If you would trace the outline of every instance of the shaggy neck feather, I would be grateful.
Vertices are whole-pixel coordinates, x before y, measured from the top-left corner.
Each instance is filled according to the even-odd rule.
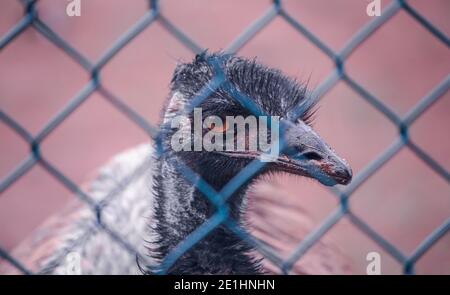
[[[155,230],[158,237],[154,256],[161,260],[191,233],[205,222],[215,213],[215,206],[193,185],[177,170],[177,160],[169,158],[159,159],[160,173],[155,179],[156,204],[155,213],[156,225]],[[219,225],[185,254],[169,269],[169,274],[254,274],[260,273],[260,265],[248,253],[253,249],[223,225]],[[243,204],[248,185],[233,195],[228,203],[230,207],[230,215],[239,225],[243,223],[242,216]],[[233,176],[216,177],[210,173],[197,170],[196,172],[215,189],[219,191]]]

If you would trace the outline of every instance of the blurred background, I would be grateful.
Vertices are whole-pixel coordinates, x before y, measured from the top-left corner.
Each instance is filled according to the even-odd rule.
[[[429,32],[404,11],[400,11],[351,54],[344,67],[350,76],[402,117],[450,73],[450,52],[448,47]],[[450,185],[407,148],[404,148],[351,195],[351,211],[403,252],[410,253],[437,227],[450,217]],[[0,51],[0,108],[35,136],[90,81],[89,73],[31,26]],[[148,135],[106,101],[98,92],[94,93],[42,142],[41,153],[51,163],[77,184],[83,185],[98,168],[119,152],[149,140]],[[163,103],[168,93],[168,87],[176,62],[192,60],[194,53],[175,38],[159,22],[155,22],[134,39],[106,64],[99,76],[104,87],[125,101],[128,106],[152,123],[157,125]],[[341,81],[322,98],[314,127],[351,165],[355,174],[360,172],[398,138],[398,128],[346,84]],[[81,17],[66,16],[66,0],[39,0],[37,6],[41,20],[89,60],[97,61],[105,51],[148,11],[149,3],[145,0],[81,0]],[[245,29],[270,8],[273,2],[264,0],[230,1],[206,0],[174,1],[160,1],[161,13],[201,47],[214,51],[227,48]],[[37,164],[22,177],[0,194],[0,246],[9,251],[16,246],[47,218],[60,210],[75,196]],[[300,80],[310,80],[311,87],[317,87],[334,69],[334,62],[281,17],[277,17],[238,51],[239,55],[258,58],[260,62],[275,67]],[[340,50],[361,27],[373,19],[366,14],[367,0],[283,0],[283,7],[293,17],[335,51]],[[447,92],[410,127],[410,138],[448,171],[450,167],[450,93]],[[381,253],[383,274],[400,274],[403,267],[345,217],[326,234],[350,260],[355,273],[365,274],[367,253],[373,251]],[[326,188],[313,181],[296,177],[282,176],[272,180],[274,185],[309,212],[317,226],[335,209],[339,199]],[[0,179],[4,179],[20,163],[30,155],[29,145],[8,126],[0,121]],[[446,233],[417,263],[415,272],[425,274],[450,274],[450,232]],[[450,0],[415,0],[408,3],[448,36],[450,32]],[[17,0],[1,0],[0,5],[0,39],[23,18],[23,6]],[[382,0],[382,8],[386,7],[391,1]]]

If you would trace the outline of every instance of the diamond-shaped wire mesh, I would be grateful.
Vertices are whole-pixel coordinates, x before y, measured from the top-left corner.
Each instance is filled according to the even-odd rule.
[[[450,89],[450,74],[404,116],[400,117],[387,105],[353,79],[345,70],[345,64],[350,55],[375,32],[400,11],[404,11],[431,34],[446,46],[450,48],[450,41],[448,37],[404,0],[393,1],[382,12],[381,16],[375,18],[361,28],[345,45],[340,51],[335,51],[292,16],[280,0],[275,0],[264,14],[254,22],[228,46],[225,52],[235,53],[276,18],[280,17],[299,33],[308,39],[335,63],[335,69],[322,84],[318,86],[313,94],[320,98],[333,88],[339,81],[343,81],[398,128],[399,134],[393,143],[377,158],[368,165],[357,175],[349,186],[343,189],[331,189],[341,201],[335,210],[314,230],[301,241],[288,259],[281,259],[273,249],[265,247],[229,217],[227,204],[223,201],[263,167],[264,163],[255,160],[243,170],[219,192],[214,191],[205,181],[196,182],[197,187],[217,208],[216,213],[206,222],[198,228],[166,256],[161,265],[161,273],[165,272],[187,251],[218,226],[225,225],[237,235],[251,244],[282,271],[288,274],[296,262],[338,222],[345,216],[356,226],[402,265],[404,273],[409,274],[413,273],[416,262],[442,237],[450,230],[450,217],[425,238],[419,246],[409,255],[405,254],[355,214],[348,209],[353,192],[403,148],[407,148],[411,151],[446,181],[450,184],[450,173],[412,140],[407,133],[414,122]],[[78,93],[35,137],[6,112],[0,109],[0,120],[14,131],[29,144],[31,152],[26,160],[21,163],[0,182],[0,194],[12,185],[34,166],[38,164],[91,208],[96,217],[97,228],[105,232],[122,247],[131,254],[139,256],[138,251],[102,220],[102,212],[120,191],[145,171],[145,162],[113,190],[101,201],[97,202],[66,175],[47,160],[40,151],[43,141],[86,100],[96,91],[158,143],[158,128],[147,121],[101,83],[100,76],[105,65],[130,42],[155,22],[159,22],[175,38],[194,53],[202,52],[203,48],[186,35],[183,30],[172,23],[161,13],[158,0],[151,0],[145,15],[114,43],[97,61],[93,62],[81,54],[42,20],[39,16],[35,0],[22,0],[25,15],[15,26],[0,39],[0,53],[29,27],[32,27],[84,68],[90,75],[89,81]],[[209,95],[211,90],[224,85],[236,99],[256,114],[258,110],[247,97],[232,87],[221,72],[220,61],[211,60],[210,63],[216,72],[208,87],[198,93],[191,106],[193,108]],[[28,274],[32,273],[22,262],[16,259],[7,251],[0,247],[0,256],[23,273]],[[197,177],[193,171],[185,165],[180,165],[179,169],[187,180],[194,182]],[[73,244],[81,243],[92,233],[88,231],[85,237]],[[165,152],[159,148],[157,152]]]

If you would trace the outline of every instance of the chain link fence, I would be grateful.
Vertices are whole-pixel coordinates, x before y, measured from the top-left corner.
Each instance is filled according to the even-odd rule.
[[[241,33],[224,51],[230,53],[236,53],[259,32],[269,25],[276,18],[281,18],[328,56],[335,64],[334,70],[314,91],[313,95],[321,98],[341,80],[355,91],[374,108],[386,117],[398,130],[398,136],[391,145],[386,148],[382,154],[363,169],[354,179],[350,185],[344,188],[330,188],[340,202],[333,212],[302,240],[287,259],[281,259],[274,250],[263,244],[230,218],[226,200],[250,178],[254,176],[265,164],[256,160],[247,166],[218,193],[204,181],[196,182],[197,187],[217,209],[216,213],[193,232],[167,255],[160,265],[160,273],[164,273],[185,253],[219,225],[224,225],[253,246],[284,273],[289,273],[295,263],[339,221],[345,216],[357,227],[402,265],[404,274],[414,274],[416,262],[441,238],[450,230],[450,217],[432,232],[408,255],[401,251],[350,210],[352,195],[362,184],[401,150],[406,148],[411,151],[448,183],[450,183],[450,173],[409,137],[409,128],[415,121],[446,93],[450,86],[450,74],[416,104],[405,116],[401,117],[373,94],[363,87],[345,71],[346,60],[362,43],[400,11],[404,11],[447,47],[450,47],[450,39],[405,0],[394,1],[384,8],[380,16],[374,18],[360,29],[345,45],[339,52],[333,50],[286,10],[281,0],[275,0],[264,14]],[[124,34],[95,62],[82,55],[63,38],[54,32],[39,16],[36,1],[22,0],[25,15],[10,31],[0,38],[0,52],[28,28],[32,27],[83,67],[90,75],[90,80],[79,92],[35,137],[6,112],[0,109],[0,120],[18,134],[30,146],[30,155],[0,182],[0,194],[5,191],[33,167],[39,165],[90,207],[97,217],[97,227],[106,233],[130,254],[139,256],[138,251],[110,227],[102,221],[102,211],[117,194],[136,177],[144,172],[145,163],[124,180],[101,201],[97,202],[61,171],[49,162],[39,151],[44,140],[86,100],[95,92],[100,93],[102,97],[145,132],[158,144],[158,128],[139,115],[120,98],[105,87],[100,80],[103,68],[130,42],[155,22],[159,22],[164,28],[182,44],[195,53],[201,53],[204,49],[165,17],[159,6],[159,0],[149,0],[147,13]],[[193,100],[190,106],[191,110],[200,103],[219,87],[227,90],[236,99],[256,115],[263,115],[250,99],[230,85],[223,74],[219,60],[208,60],[214,71],[214,77],[207,86]],[[24,274],[32,273],[22,262],[0,247],[0,256]],[[193,182],[198,177],[188,166],[180,164],[179,168],[185,178]],[[301,105],[298,114],[303,113]],[[160,147],[157,152],[165,152]]]

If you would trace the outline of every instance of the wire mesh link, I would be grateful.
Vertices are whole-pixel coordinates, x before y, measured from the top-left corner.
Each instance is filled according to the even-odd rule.
[[[213,216],[189,235],[165,257],[157,268],[159,273],[164,274],[182,256],[218,226],[223,225],[254,247],[284,273],[288,274],[292,268],[308,251],[315,244],[346,215],[352,224],[376,243],[402,265],[405,275],[414,273],[414,266],[424,253],[450,230],[450,218],[426,237],[410,255],[405,254],[351,211],[350,206],[352,194],[384,165],[406,147],[448,183],[450,183],[450,173],[426,152],[414,143],[408,132],[413,123],[450,89],[450,74],[446,78],[417,103],[403,118],[376,96],[368,91],[345,71],[345,63],[351,54],[374,33],[400,11],[406,11],[408,15],[446,46],[450,47],[449,37],[415,9],[405,0],[393,1],[383,10],[381,16],[375,18],[362,27],[339,51],[335,51],[300,22],[292,16],[280,0],[275,0],[263,15],[253,22],[226,47],[225,52],[235,54],[276,18],[281,18],[301,35],[305,37],[334,62],[335,68],[323,82],[311,94],[320,99],[341,80],[398,128],[398,136],[390,146],[357,174],[351,184],[343,189],[331,188],[330,191],[339,198],[339,206],[302,240],[287,259],[280,258],[274,249],[254,237],[229,216],[229,210],[226,200],[261,169],[266,164],[255,160],[246,167],[218,193],[185,164],[181,162],[178,168],[184,178],[196,186],[199,190],[217,209]],[[124,100],[109,90],[102,84],[100,79],[102,70],[119,52],[155,22],[159,22],[165,30],[193,53],[199,53],[204,50],[201,46],[163,15],[158,0],[150,0],[147,12],[94,62],[83,55],[61,36],[56,33],[39,17],[36,0],[21,0],[25,15],[0,40],[0,52],[31,26],[89,73],[91,79],[69,102],[66,106],[53,117],[36,136],[31,135],[25,128],[5,111],[0,110],[0,121],[18,134],[30,147],[30,154],[5,177],[0,182],[0,194],[5,191],[35,166],[40,165],[50,175],[76,195],[80,200],[88,205],[97,218],[97,226],[76,243],[82,243],[96,230],[103,231],[125,250],[143,260],[137,250],[102,220],[102,212],[126,186],[132,185],[132,180],[145,173],[146,161],[126,178],[102,200],[98,202],[44,157],[39,149],[47,136],[52,132],[96,92],[104,99],[142,130],[157,144],[157,153],[159,157],[165,152],[159,141],[160,129],[149,122],[128,106]],[[219,87],[225,89],[240,103],[256,115],[264,115],[250,99],[232,87],[221,70],[220,60],[207,61],[214,70],[214,77],[193,99],[187,111],[190,112]],[[0,246],[0,257],[25,274],[33,274],[29,269]],[[296,117],[301,116],[305,106],[298,106]]]

